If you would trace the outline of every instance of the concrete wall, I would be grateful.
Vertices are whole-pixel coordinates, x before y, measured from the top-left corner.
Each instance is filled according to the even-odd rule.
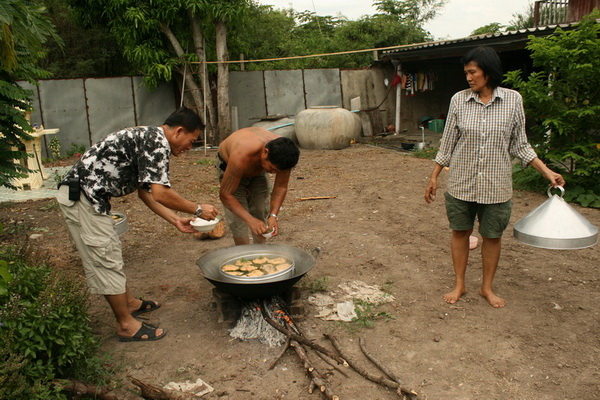
[[[312,106],[334,105],[351,110],[350,99],[361,96],[362,109],[377,107],[382,101],[381,114],[384,124],[393,123],[395,99],[393,95],[386,96],[389,90],[384,84],[385,72],[379,69],[357,70],[322,69],[309,69],[307,70],[258,71],[240,71],[232,72],[230,76],[230,105],[238,108],[238,128],[254,125],[260,117],[271,116],[279,114],[294,116],[299,112]]]
[[[60,141],[62,155],[66,154],[73,144],[88,147],[112,132],[129,126],[162,124],[165,118],[176,109],[175,92],[171,84],[163,84],[157,90],[150,92],[143,86],[141,77],[120,77],[116,78],[102,78],[41,80],[38,86],[33,86],[26,82],[20,82],[21,86],[34,92],[32,103],[33,109],[31,121],[49,129],[60,128],[58,135],[51,135]],[[49,155],[47,146],[51,138],[44,137],[43,156]]]
[[[34,91],[32,123],[42,124],[47,128],[57,128],[61,130],[56,136],[59,140],[64,154],[74,144],[88,147],[112,132],[129,126],[142,125],[160,125],[168,115],[178,107],[175,84],[163,84],[157,90],[150,92],[145,88],[140,77],[41,80],[36,88],[25,82],[21,85]],[[370,118],[379,117],[383,127],[395,123],[396,105],[396,88],[391,86],[394,77],[393,70],[380,68],[356,70],[322,69],[269,71],[242,71],[232,72],[230,78],[230,105],[237,108],[238,128],[254,125],[262,117],[279,114],[287,114],[293,118],[298,112],[311,106],[336,105],[352,110],[350,103],[352,98],[361,97],[361,109],[379,109],[370,113]],[[406,65],[407,69],[429,68],[434,70],[437,76],[436,88],[430,92],[401,97],[401,130],[406,129],[408,133],[418,132],[418,119],[428,115],[436,117],[447,113],[449,101],[453,93],[465,86],[462,70],[454,65],[414,65]],[[43,155],[48,155],[47,142]]]

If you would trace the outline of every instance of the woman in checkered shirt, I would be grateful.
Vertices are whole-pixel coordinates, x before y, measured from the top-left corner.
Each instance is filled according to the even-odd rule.
[[[512,160],[517,157],[524,166],[530,165],[541,173],[554,187],[566,184],[561,175],[552,171],[539,159],[527,140],[525,129],[525,118],[521,95],[516,91],[500,87],[503,74],[500,59],[493,49],[483,46],[472,49],[462,59],[465,75],[470,88],[456,93],[451,100],[447,120],[432,174],[425,192],[425,199],[428,204],[435,200],[438,176],[445,166],[449,168],[445,199],[447,215],[452,232],[451,241],[452,258],[455,275],[455,288],[443,296],[446,303],[454,304],[466,293],[465,276],[469,252],[469,239],[473,230],[475,218],[479,220],[479,232],[483,238],[482,247],[483,278],[480,293],[493,307],[499,308],[505,306],[505,300],[494,293],[492,286],[501,251],[501,237],[509,222],[512,208]]]

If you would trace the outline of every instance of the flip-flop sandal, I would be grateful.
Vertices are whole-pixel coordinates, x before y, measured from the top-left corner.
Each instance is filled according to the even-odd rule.
[[[152,341],[159,340],[166,336],[167,333],[164,329],[162,335],[156,336],[157,327],[146,323],[142,323],[142,325],[135,335],[131,337],[117,335],[120,342],[139,342]],[[147,338],[142,337],[146,334]]]
[[[142,303],[140,307],[136,310],[131,313],[132,317],[136,317],[141,314],[153,311],[161,307],[160,306],[160,305],[153,301],[147,300],[142,300]]]

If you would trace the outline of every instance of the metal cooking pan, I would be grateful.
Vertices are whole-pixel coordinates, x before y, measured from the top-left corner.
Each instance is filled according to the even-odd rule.
[[[288,289],[301,279],[314,265],[320,249],[316,248],[312,251],[313,255],[301,249],[285,245],[273,244],[253,244],[249,245],[243,245],[220,249],[203,256],[197,260],[197,264],[203,273],[205,278],[221,291],[243,299],[250,299],[271,297]],[[294,266],[293,276],[285,275],[266,282],[256,281],[241,282],[234,278],[230,278],[221,273],[220,267],[229,260],[246,256],[260,254],[262,251],[266,254],[276,255],[293,260]]]

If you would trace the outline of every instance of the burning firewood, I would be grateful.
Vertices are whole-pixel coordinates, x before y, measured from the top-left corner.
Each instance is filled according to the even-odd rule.
[[[262,308],[261,306],[261,312],[265,320],[276,329],[281,332],[285,335],[296,341],[312,348],[317,351],[322,353],[333,359],[340,364],[347,366],[349,365],[344,359],[325,348],[310,340],[303,336],[296,334],[292,332],[288,329],[278,324],[270,318],[266,312],[264,303]]]

